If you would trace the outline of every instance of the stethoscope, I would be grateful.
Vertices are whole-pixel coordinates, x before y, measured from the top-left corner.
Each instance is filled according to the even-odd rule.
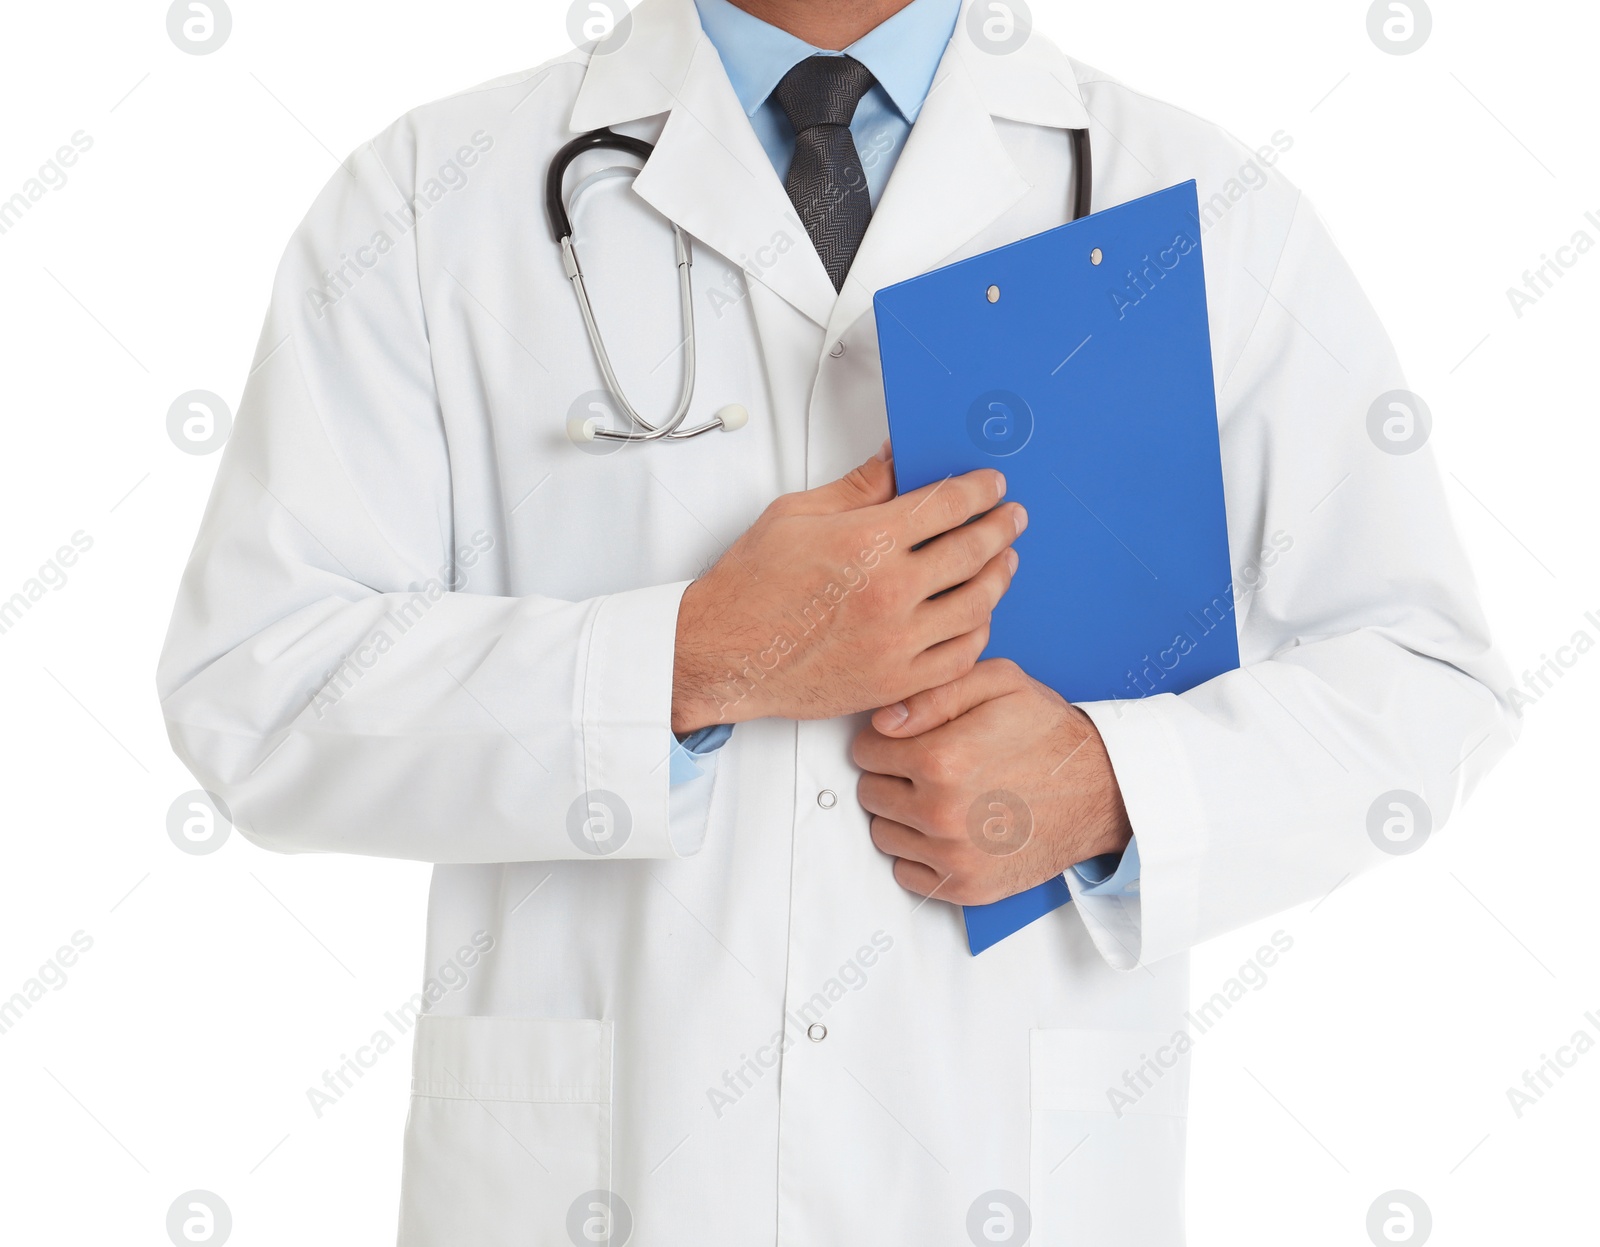
[[[734,432],[748,423],[748,410],[738,403],[722,407],[709,421],[687,428],[682,427],[693,399],[695,384],[696,348],[689,240],[679,225],[673,222],[682,319],[685,333],[685,361],[682,385],[674,413],[661,425],[651,423],[633,407],[624,394],[600,333],[572,237],[572,227],[564,196],[564,177],[571,163],[584,152],[606,148],[624,151],[647,162],[655,148],[650,142],[602,128],[583,134],[564,145],[552,160],[546,179],[546,208],[550,226],[562,252],[565,271],[571,283],[607,391],[631,426],[627,431],[602,428],[596,418],[575,415],[568,420],[568,435],[575,441],[648,442],[662,440],[686,440],[716,429]],[[1089,215],[1092,193],[1092,155],[1088,129],[1070,129],[1074,166],[1073,221]]]

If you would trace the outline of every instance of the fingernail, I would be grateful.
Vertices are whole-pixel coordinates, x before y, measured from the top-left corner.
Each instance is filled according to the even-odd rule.
[[[1028,517],[1026,509],[1018,505],[1014,519],[1016,533],[1020,535],[1028,526]]]
[[[899,728],[909,719],[909,708],[903,701],[884,708],[884,713],[890,718],[889,727]]]
[[[998,474],[999,477],[998,492],[999,497],[1003,498],[1007,490],[1007,481],[1003,474]]]
[[[880,448],[874,457],[877,461],[888,461],[891,456],[891,443],[889,439],[885,439]]]
[[[1007,552],[1009,565],[1012,572],[1016,571],[1019,565],[1019,556],[1014,548],[1008,548]]]

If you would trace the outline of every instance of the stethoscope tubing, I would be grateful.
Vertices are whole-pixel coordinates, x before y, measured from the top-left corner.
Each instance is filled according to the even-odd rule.
[[[690,243],[681,228],[673,222],[685,351],[684,374],[678,402],[672,415],[660,426],[653,424],[629,402],[612,365],[592,306],[573,239],[571,221],[564,202],[563,188],[565,173],[575,159],[585,151],[608,148],[624,151],[647,161],[654,148],[648,141],[615,133],[607,128],[586,133],[564,145],[553,159],[546,180],[546,214],[563,255],[564,268],[578,300],[580,312],[608,393],[638,431],[604,429],[587,422],[583,438],[635,442],[690,438],[725,426],[718,419],[687,429],[680,428],[692,403],[696,379],[697,350],[691,275],[692,261]]]

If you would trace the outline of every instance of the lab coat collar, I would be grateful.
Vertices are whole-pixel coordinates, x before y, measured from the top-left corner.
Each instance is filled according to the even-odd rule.
[[[843,290],[836,293],[701,24],[692,0],[642,0],[627,27],[593,52],[569,124],[575,133],[668,113],[654,153],[633,185],[639,197],[726,257],[837,338],[867,310],[875,290],[932,269],[1013,206],[1030,188],[993,125],[994,117],[1056,128],[1085,128],[1088,120],[1071,62],[1037,33],[1013,54],[995,55],[972,43],[967,0],[918,119],[890,178]]]

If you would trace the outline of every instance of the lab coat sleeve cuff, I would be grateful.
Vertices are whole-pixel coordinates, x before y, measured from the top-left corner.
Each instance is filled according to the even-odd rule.
[[[1201,797],[1189,763],[1167,721],[1167,705],[1177,698],[1165,694],[1139,700],[1091,702],[1078,706],[1093,720],[1105,745],[1137,842],[1133,888],[1074,888],[1076,907],[1098,950],[1112,967],[1126,970],[1150,964],[1184,950],[1197,941],[1199,864],[1206,838]]]
[[[672,756],[677,744],[671,731],[671,703],[677,612],[688,581],[615,594],[601,601],[592,627],[580,695],[583,783],[586,795],[623,812],[629,821],[629,842],[617,847],[618,857],[669,857],[693,855],[703,844],[710,795],[672,790]]]

